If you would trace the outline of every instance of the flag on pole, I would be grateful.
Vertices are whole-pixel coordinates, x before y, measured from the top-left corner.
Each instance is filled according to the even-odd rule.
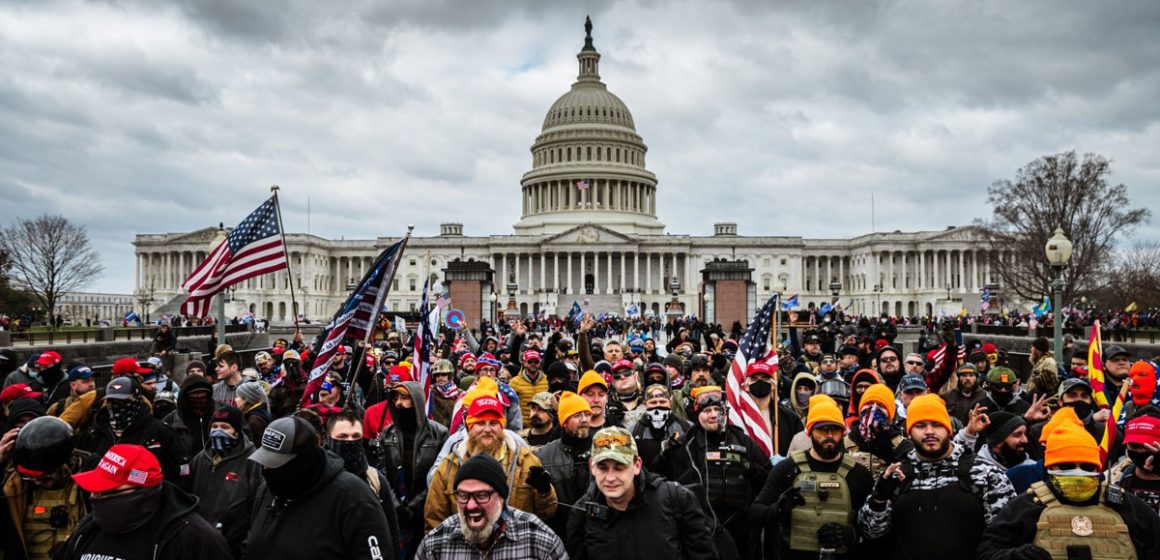
[[[346,339],[358,340],[364,339],[377,323],[377,319],[381,308],[379,304],[389,290],[397,266],[409,238],[404,238],[381,253],[361,281],[333,317],[319,337],[312,354],[316,356],[314,367],[310,372],[306,389],[303,396],[302,405],[306,404],[309,398],[321,385],[338,349]]]
[[[827,302],[822,304],[819,310],[819,315],[824,315],[832,312],[833,308],[832,304]]]
[[[1033,308],[1032,311],[1037,317],[1041,317],[1046,314],[1051,312],[1052,308],[1051,302],[1049,296],[1044,296],[1043,301],[1038,305]]]
[[[1099,408],[1109,408],[1110,404],[1104,391],[1106,382],[1103,370],[1101,333],[1100,322],[1097,320],[1093,323],[1089,338],[1088,357],[1088,376],[1094,399]]]
[[[435,303],[438,308],[444,310],[450,307],[451,303],[451,299],[448,292],[444,291],[439,293],[436,297]]]
[[[775,314],[779,312],[778,297],[775,293],[763,306],[754,317],[741,340],[726,380],[726,395],[729,406],[728,417],[729,423],[741,427],[758,445],[767,456],[775,455],[778,450],[774,449],[772,434],[756,403],[748,392],[743,390],[746,370],[751,363],[761,361],[773,365],[777,364],[776,347],[770,344]],[[777,404],[772,402],[771,406],[776,408]]]
[[[136,312],[131,310],[124,317],[124,321],[131,323],[140,322],[140,318]]]
[[[569,319],[573,320],[578,325],[582,318],[583,312],[578,302],[574,301],[568,314]]]
[[[200,318],[208,315],[212,298],[227,287],[263,274],[287,268],[288,262],[282,241],[275,197],[271,197],[251,213],[228,235],[191,274],[181,286],[190,293],[181,307],[181,314]]]
[[[782,304],[782,309],[787,311],[799,307],[798,294],[794,294],[785,300]]]
[[[590,181],[587,179],[583,179],[576,182],[576,185],[579,190],[583,191],[587,190],[590,186]]]
[[[429,280],[425,282],[419,312],[419,316],[413,356],[413,367],[412,376],[424,389],[424,393],[427,398],[426,402],[430,403],[430,379],[428,374],[430,367],[430,357],[434,344],[434,337],[430,324],[430,318],[432,310],[429,300]],[[434,408],[428,407],[428,417],[432,414]]]
[[[1134,301],[1129,304],[1129,305],[1125,307],[1124,311],[1129,313],[1133,312],[1137,310],[1137,303]]]

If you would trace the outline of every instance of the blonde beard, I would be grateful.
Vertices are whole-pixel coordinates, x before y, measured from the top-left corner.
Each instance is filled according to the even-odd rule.
[[[498,458],[505,442],[502,438],[494,438],[492,444],[485,445],[480,443],[476,439],[469,435],[466,441],[466,445],[465,449],[468,457],[474,456],[482,452],[492,456]]]

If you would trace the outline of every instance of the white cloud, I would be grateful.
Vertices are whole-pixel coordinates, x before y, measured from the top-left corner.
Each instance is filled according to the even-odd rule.
[[[168,5],[133,0],[95,3],[63,0],[0,5],[0,197],[0,220],[56,212],[88,226],[107,266],[97,290],[131,291],[133,234],[182,231],[239,220],[279,183],[289,230],[306,230],[306,197],[310,197],[312,234],[347,238],[395,235],[398,224],[416,223],[418,235],[434,234],[440,221],[463,221],[468,235],[507,234],[519,215],[519,180],[548,106],[574,81],[584,14],[592,14],[604,81],[627,103],[649,148],[648,165],[660,178],[659,217],[672,233],[710,234],[713,221],[738,221],[741,233],[845,238],[869,231],[869,194],[875,193],[878,230],[937,229],[987,215],[985,188],[1038,156],[1070,149],[1107,155],[1136,205],[1160,204],[1160,168],[1154,161],[1160,142],[1159,5],[1153,2],[1121,4],[1115,10],[1084,2],[703,2],[462,2],[423,0],[331,4],[301,1],[249,3],[207,0]],[[1160,239],[1160,226],[1150,223],[1137,235]]]

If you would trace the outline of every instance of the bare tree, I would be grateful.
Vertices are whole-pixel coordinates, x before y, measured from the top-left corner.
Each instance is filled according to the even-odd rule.
[[[91,245],[85,228],[70,222],[62,216],[45,215],[29,220],[18,220],[0,233],[0,244],[10,257],[13,277],[34,295],[47,312],[51,324],[55,313],[56,303],[62,295],[82,288],[88,285],[104,271],[99,256]]]
[[[1100,301],[1107,303],[1107,307],[1122,308],[1135,302],[1139,310],[1160,307],[1160,242],[1154,241],[1136,242],[1129,248],[1117,252],[1103,276],[1107,282],[1092,294],[1098,296]]]
[[[994,255],[1007,250],[1014,254],[1011,260],[992,260],[992,269],[996,271],[1007,289],[1026,300],[1037,301],[1049,293],[1054,274],[1046,262],[1044,247],[1056,228],[1061,228],[1073,244],[1073,255],[1064,275],[1063,301],[1071,301],[1079,292],[1095,289],[1105,284],[1102,274],[1112,262],[1116,240],[1119,236],[1128,234],[1150,217],[1150,211],[1144,208],[1131,208],[1124,184],[1109,185],[1110,161],[1099,155],[1085,154],[1080,162],[1074,151],[1040,157],[1019,170],[1014,181],[998,179],[988,189],[988,202],[993,208],[992,219],[976,221]]]

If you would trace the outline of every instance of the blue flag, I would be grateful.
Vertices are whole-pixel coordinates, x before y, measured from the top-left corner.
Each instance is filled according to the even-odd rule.
[[[790,310],[799,307],[798,297],[798,293],[786,299],[782,304],[782,310]]]
[[[136,312],[131,310],[124,316],[124,321],[132,323],[140,322],[140,317],[136,313]]]
[[[819,310],[819,315],[824,315],[828,313],[832,312],[833,308],[830,303],[824,303]]]
[[[1046,314],[1051,312],[1052,308],[1050,300],[1048,296],[1044,296],[1043,301],[1038,305],[1033,308],[1032,311],[1037,317],[1041,317]]]

